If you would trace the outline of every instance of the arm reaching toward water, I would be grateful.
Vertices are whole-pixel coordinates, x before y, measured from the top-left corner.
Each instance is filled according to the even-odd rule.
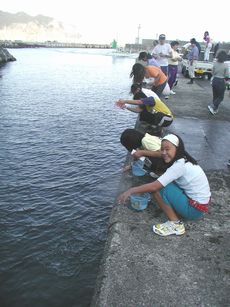
[[[143,149],[139,149],[137,150],[136,151],[136,152],[132,154],[136,159],[138,159],[142,157],[161,157],[161,151],[159,150],[154,151],[152,150]]]
[[[131,195],[137,193],[156,192],[160,190],[163,187],[161,183],[157,180],[151,183],[150,183],[135,187],[133,187],[124,192],[118,196],[118,203],[120,204],[124,204]]]
[[[142,112],[142,109],[138,107],[137,108],[133,108],[126,106],[126,104],[135,105],[140,106],[138,105],[143,105],[143,102],[140,100],[127,100],[119,99],[115,104],[116,106],[122,109],[126,109],[133,112],[138,113]]]
[[[122,109],[126,107],[125,106],[126,104],[137,105],[143,105],[143,101],[141,100],[128,100],[120,99],[115,103],[117,107],[122,108]]]

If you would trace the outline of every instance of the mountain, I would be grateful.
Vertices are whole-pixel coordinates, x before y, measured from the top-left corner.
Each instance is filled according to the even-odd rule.
[[[81,37],[80,33],[78,33],[76,26],[63,23],[51,17],[43,16],[44,15],[31,16],[23,12],[19,12],[15,14],[10,13],[6,12],[0,11],[0,40],[21,40],[27,42],[39,42],[50,41],[69,42],[73,42],[77,43]]]

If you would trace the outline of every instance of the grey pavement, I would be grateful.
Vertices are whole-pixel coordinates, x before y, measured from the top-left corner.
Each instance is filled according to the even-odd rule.
[[[159,237],[152,232],[152,225],[166,220],[165,216],[152,201],[146,210],[139,212],[131,210],[129,205],[118,205],[115,200],[108,227],[108,234],[103,257],[92,302],[90,307],[124,307],[181,306],[224,307],[230,306],[230,212],[230,170],[227,166],[227,162],[230,158],[230,99],[227,91],[218,114],[214,116],[209,113],[207,106],[212,98],[211,85],[205,80],[201,80],[192,85],[187,84],[187,79],[181,77],[175,90],[177,94],[170,97],[167,103],[175,116],[175,120],[165,133],[174,132],[181,136],[189,153],[197,159],[207,175],[210,183],[212,195],[212,201],[209,212],[200,221],[185,221],[186,233],[182,236]],[[138,179],[127,173],[121,175],[118,194],[132,186],[139,185],[153,180],[147,175]],[[131,159],[128,154],[126,163]]]

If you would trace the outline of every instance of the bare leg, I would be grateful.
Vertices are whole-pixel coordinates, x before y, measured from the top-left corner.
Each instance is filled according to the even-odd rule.
[[[160,192],[157,192],[153,193],[154,197],[157,202],[158,205],[167,216],[170,221],[178,221],[179,219],[179,218],[176,214],[174,210],[172,208],[165,204],[160,194]]]

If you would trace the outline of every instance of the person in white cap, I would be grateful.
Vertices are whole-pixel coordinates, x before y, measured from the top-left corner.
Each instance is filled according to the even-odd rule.
[[[159,42],[154,48],[152,51],[152,55],[160,66],[165,75],[168,76],[168,58],[171,58],[172,56],[172,49],[169,43],[166,43],[166,38],[165,34],[160,34],[159,38]]]
[[[194,219],[201,218],[208,210],[211,199],[211,194],[208,180],[204,172],[195,159],[186,152],[182,139],[178,136],[174,134],[168,134],[162,138],[161,147],[161,154],[164,161],[168,167],[164,174],[162,175],[156,180],[154,182],[135,187],[129,189],[118,197],[118,203],[125,203],[132,194],[139,193],[152,192],[156,200],[158,205],[166,215],[168,219],[168,221],[162,224],[153,225],[153,231],[157,234],[163,236],[174,235],[181,235],[185,233],[185,228],[183,223],[179,218]]]

